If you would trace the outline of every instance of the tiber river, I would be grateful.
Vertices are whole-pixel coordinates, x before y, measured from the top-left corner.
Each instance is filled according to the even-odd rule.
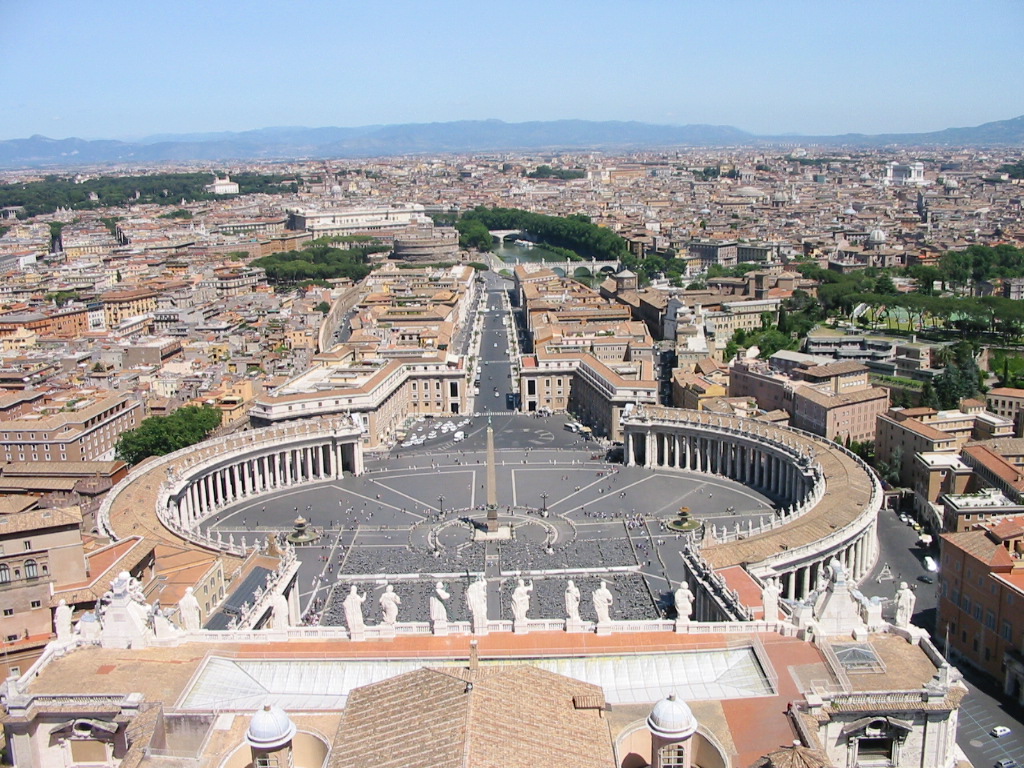
[[[539,262],[550,260],[564,262],[564,258],[559,255],[545,249],[541,246],[536,246],[532,248],[516,244],[511,241],[496,245],[493,249],[493,254],[507,264],[510,271],[515,264],[529,262]],[[593,285],[590,279],[577,277],[575,279],[588,285]],[[588,266],[587,262],[580,262],[580,266]]]

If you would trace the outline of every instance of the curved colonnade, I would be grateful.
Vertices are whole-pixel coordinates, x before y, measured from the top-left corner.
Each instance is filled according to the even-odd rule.
[[[114,521],[138,514],[154,513],[163,527],[175,537],[230,554],[243,554],[246,547],[206,536],[200,532],[199,525],[210,516],[242,499],[305,483],[341,478],[345,474],[362,474],[363,466],[360,426],[349,417],[310,420],[226,436],[155,459],[134,470],[107,495],[98,513],[98,520],[105,533],[115,539],[120,538]]]
[[[879,481],[863,461],[840,446],[804,432],[752,420],[665,407],[646,406],[623,420],[625,463],[653,468],[689,470],[720,475],[754,488],[777,500],[781,509],[761,524],[706,532],[699,554],[714,570],[740,564],[764,582],[773,581],[785,599],[802,599],[815,590],[824,575],[824,568],[833,557],[843,565],[852,580],[859,581],[871,570],[877,557],[876,517],[884,499]]]

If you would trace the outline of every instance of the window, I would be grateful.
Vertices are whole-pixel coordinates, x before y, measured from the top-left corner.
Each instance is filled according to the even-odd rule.
[[[30,608],[35,609],[40,608],[41,606],[41,601],[39,600],[33,600],[30,604]]]
[[[25,561],[24,565],[26,578],[38,578],[38,567],[36,561],[32,559]]]
[[[1007,641],[1012,641],[1012,627],[1009,621],[1004,620],[1002,624],[1002,629],[1001,634],[1003,638]]]
[[[0,564],[0,583],[8,583],[11,579],[9,567],[5,564]]]
[[[1,614],[5,617],[13,616],[14,612],[13,608],[4,608]]]
[[[975,603],[973,606],[972,614],[975,619],[980,621],[982,617],[982,607],[980,603]]]
[[[987,610],[985,617],[985,625],[988,629],[995,630],[995,618],[994,614],[991,610]]]
[[[11,634],[6,636],[6,642],[16,642],[18,639],[18,635],[16,634]]]
[[[23,543],[23,547],[25,551],[29,551],[32,549],[31,540],[25,540]]]

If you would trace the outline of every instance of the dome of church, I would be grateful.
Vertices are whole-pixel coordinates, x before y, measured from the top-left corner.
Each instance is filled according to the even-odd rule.
[[[949,190],[954,190],[959,188],[959,183],[956,179],[952,178],[947,178],[944,182],[944,187]]]
[[[780,191],[772,194],[772,200],[775,202],[790,202],[790,197],[788,193],[784,191]]]
[[[859,177],[860,181],[871,181],[872,177],[870,173],[867,172],[863,172]]]
[[[647,720],[647,726],[653,734],[668,739],[684,739],[689,737],[697,730],[697,722],[687,704],[676,698],[673,693],[659,701],[652,710]]]
[[[886,240],[886,236],[884,231],[878,228],[877,228],[870,231],[867,240],[870,245],[882,245]]]
[[[296,732],[296,727],[281,707],[275,705],[267,704],[254,714],[246,735],[247,740],[250,746],[262,749],[274,750],[283,746],[293,738]]]

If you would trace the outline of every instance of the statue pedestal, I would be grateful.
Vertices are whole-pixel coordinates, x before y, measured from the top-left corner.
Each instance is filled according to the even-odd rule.
[[[435,621],[433,625],[433,634],[436,636],[448,636],[448,622]]]
[[[591,629],[589,622],[585,622],[581,620],[566,619],[566,631],[570,633],[580,633],[589,632]]]
[[[349,640],[357,642],[366,640],[365,629],[364,627],[360,627],[354,630],[349,629]]]
[[[689,624],[690,624],[690,620],[688,618],[684,620],[677,619],[674,624],[674,631],[678,633],[686,631]]]
[[[378,627],[378,631],[380,639],[394,639],[396,635],[395,624],[381,623]]]
[[[473,634],[477,636],[485,636],[489,634],[489,631],[486,623],[480,626],[474,626],[473,630]]]
[[[514,634],[527,634],[529,630],[528,624],[528,620],[526,621],[514,621],[513,630]]]
[[[612,622],[598,622],[596,625],[596,635],[608,635],[612,634]]]
[[[512,539],[512,530],[510,525],[503,524],[495,527],[494,530],[489,529],[474,529],[473,540],[477,542],[496,541],[506,541]]]

